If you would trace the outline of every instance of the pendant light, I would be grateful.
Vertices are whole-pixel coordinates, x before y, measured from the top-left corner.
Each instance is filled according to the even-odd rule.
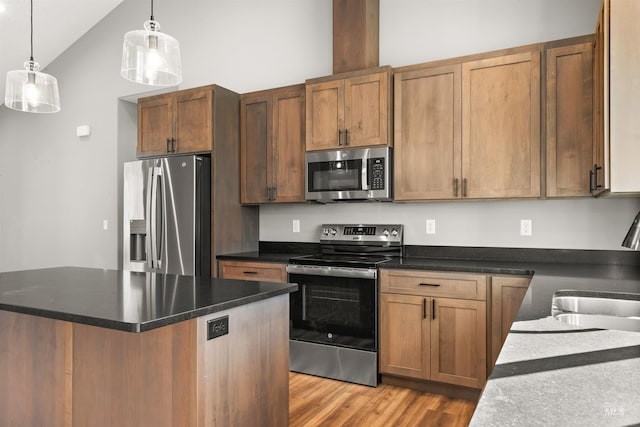
[[[176,39],[167,34],[160,32],[160,24],[154,20],[153,11],[153,0],[151,0],[151,15],[150,20],[144,22],[144,29],[130,31],[125,34],[124,38],[121,68],[121,76],[128,80],[148,85],[161,86],[169,86],[178,85],[182,80],[179,44]]]
[[[24,63],[25,70],[19,70],[9,71],[6,78],[5,101],[5,105],[9,108],[19,111],[35,113],[54,113],[60,111],[60,102],[57,82],[56,78],[50,75],[39,71],[40,65],[34,60],[33,53],[33,0],[31,0],[31,12],[30,16],[31,34],[31,41],[30,60]]]

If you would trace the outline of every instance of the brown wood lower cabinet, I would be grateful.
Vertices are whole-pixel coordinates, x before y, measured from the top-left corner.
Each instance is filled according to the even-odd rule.
[[[219,261],[219,278],[244,280],[265,281],[281,283],[287,283],[286,265],[278,263],[256,262],[224,260]]]
[[[288,331],[289,295],[281,295],[272,298],[139,333],[133,333],[4,311],[0,313],[0,426],[109,426],[162,427],[185,426],[198,427],[221,426],[284,426],[288,424],[288,374],[289,370]],[[229,333],[214,339],[207,339],[208,321],[228,315]]]
[[[384,270],[380,270],[380,373],[477,388],[481,388],[486,380],[486,303],[485,299],[486,276],[474,275],[474,281],[470,280],[469,274],[405,270]],[[460,298],[460,287],[450,289],[457,298],[449,298],[445,290],[448,283],[469,283],[468,299]],[[398,286],[399,277],[405,277],[408,282],[419,282],[412,293],[410,285],[404,288]],[[398,292],[387,292],[391,289],[401,290]]]
[[[491,279],[491,302],[490,331],[490,348],[488,372],[490,373],[494,366],[499,353],[520,307],[532,277],[504,276],[493,276]]]

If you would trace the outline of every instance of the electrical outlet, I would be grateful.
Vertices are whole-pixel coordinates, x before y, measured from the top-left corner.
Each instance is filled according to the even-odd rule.
[[[435,234],[436,232],[436,228],[435,230],[436,223],[435,219],[426,219],[426,234]]]
[[[530,219],[521,219],[520,235],[523,236],[531,236],[532,234],[532,220]]]
[[[292,231],[295,233],[299,233],[300,231],[300,220],[296,219],[295,218],[292,222]]]
[[[108,230],[108,220],[104,219],[103,222],[103,230]]]

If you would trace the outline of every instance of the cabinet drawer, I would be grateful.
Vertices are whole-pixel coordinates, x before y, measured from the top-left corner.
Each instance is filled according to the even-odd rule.
[[[273,282],[286,283],[287,279],[286,268],[285,264],[271,263],[252,262],[236,261],[219,261],[219,274],[221,278],[245,280],[266,281]]]
[[[481,274],[439,272],[420,270],[398,270],[380,269],[380,291],[382,292],[440,297],[480,300],[486,300],[486,276]]]

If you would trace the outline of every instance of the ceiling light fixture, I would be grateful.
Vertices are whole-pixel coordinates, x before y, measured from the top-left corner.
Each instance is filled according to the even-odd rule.
[[[31,41],[30,60],[24,63],[25,70],[19,70],[9,71],[6,78],[5,105],[9,108],[19,111],[35,113],[54,113],[60,111],[60,102],[57,82],[56,78],[50,75],[39,71],[40,65],[34,60],[33,53],[33,0],[31,0],[31,12],[30,16],[31,36]]]
[[[169,86],[178,85],[182,80],[179,44],[176,39],[167,34],[160,32],[160,24],[154,20],[153,11],[153,0],[151,0],[151,15],[150,20],[144,22],[144,29],[130,31],[125,34],[124,38],[121,70],[121,74],[125,79],[142,84],[157,86]]]

